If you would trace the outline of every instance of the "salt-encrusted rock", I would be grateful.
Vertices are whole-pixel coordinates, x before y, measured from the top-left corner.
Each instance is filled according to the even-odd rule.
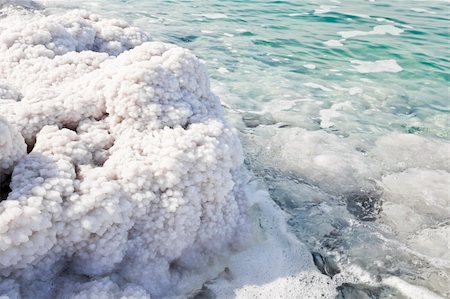
[[[22,137],[16,129],[16,128],[10,125],[5,119],[0,117],[0,186],[9,174],[11,174],[12,170],[15,165],[26,153],[26,145]]]
[[[151,42],[146,34],[122,21],[105,19],[84,11],[73,11],[60,15],[10,9],[0,21],[0,113],[6,120],[0,120],[0,156],[2,177],[12,172],[9,195],[0,204],[0,274],[3,278],[12,277],[17,281],[0,287],[12,295],[18,288],[24,297],[65,296],[70,293],[77,298],[128,296],[132,298],[153,296],[157,298],[179,293],[178,282],[198,269],[197,265],[207,264],[203,259],[225,253],[238,232],[245,230],[245,205],[242,187],[241,165],[243,161],[240,143],[236,135],[223,118],[219,100],[211,91],[205,65],[186,49],[158,42]],[[27,156],[24,139],[32,150]],[[80,288],[69,286],[68,281],[80,284]]]

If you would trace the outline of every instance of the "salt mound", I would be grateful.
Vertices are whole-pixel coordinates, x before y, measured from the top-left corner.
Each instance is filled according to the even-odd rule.
[[[12,172],[9,192],[0,203],[0,292],[14,298],[21,296],[28,298],[71,297],[81,298],[123,296],[129,298],[151,297],[156,298],[185,293],[182,281],[203,271],[203,279],[211,274],[206,271],[219,255],[227,255],[228,248],[245,232],[246,223],[241,168],[243,160],[241,146],[236,135],[223,118],[219,100],[211,91],[205,66],[190,51],[171,45],[153,41],[143,32],[120,20],[105,19],[85,11],[71,11],[61,15],[45,15],[45,12],[10,8],[5,3],[0,21],[0,115],[7,120],[0,120],[0,171],[2,181]],[[197,280],[186,288],[200,287],[202,282]],[[25,140],[31,153],[26,155]]]
[[[26,146],[21,135],[17,131],[14,127],[13,127],[4,119],[0,117],[0,185],[5,181],[7,175],[10,175],[15,164],[25,155],[26,151]]]

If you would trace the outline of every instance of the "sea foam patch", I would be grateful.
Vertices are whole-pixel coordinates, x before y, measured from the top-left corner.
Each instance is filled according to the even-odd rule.
[[[395,73],[400,72],[404,69],[393,59],[392,59],[387,60],[367,61],[353,60],[349,61],[353,64],[354,69],[361,73],[371,73],[390,72]]]
[[[320,7],[314,10],[314,13],[317,14],[322,14],[332,11],[333,8],[336,8],[336,6],[320,5]]]
[[[342,47],[343,45],[343,43],[339,40],[330,40],[323,42],[323,44],[329,47]]]
[[[392,25],[377,25],[370,31],[342,31],[338,32],[339,35],[345,39],[347,39],[360,36],[375,35],[382,35],[387,34],[396,36],[401,34],[404,30],[400,28],[396,27]]]

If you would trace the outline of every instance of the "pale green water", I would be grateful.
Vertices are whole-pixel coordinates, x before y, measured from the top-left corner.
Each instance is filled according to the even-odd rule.
[[[356,111],[367,111],[363,114],[348,112],[335,129],[349,133],[354,132],[379,133],[394,130],[414,130],[420,133],[449,137],[449,123],[442,114],[450,112],[448,95],[449,39],[450,35],[448,25],[450,9],[447,1],[363,1],[258,1],[183,1],[101,0],[78,5],[112,16],[118,16],[148,30],[156,39],[175,43],[191,49],[208,63],[212,78],[224,84],[230,92],[243,99],[232,103],[232,107],[247,110],[259,110],[264,102],[309,97],[323,101],[322,109],[331,103],[353,99]],[[363,74],[356,72],[351,60],[370,61],[394,59],[403,71],[396,73],[387,72]],[[327,47],[323,42],[342,39],[338,32],[347,31],[371,31],[376,25],[390,25],[404,31],[398,35],[383,34],[359,36],[347,39],[341,47]],[[318,83],[332,90],[315,90],[302,85],[308,82]],[[349,96],[346,89],[357,86],[363,89],[362,95]],[[317,111],[312,111],[306,115],[291,115],[295,118],[319,118]],[[308,64],[313,64],[316,69],[307,69]],[[313,122],[308,127],[316,128]],[[363,78],[371,81],[361,82]]]
[[[250,168],[263,179],[275,201],[287,211],[292,229],[312,250],[336,260],[339,268],[344,271],[356,265],[369,273],[372,282],[363,281],[355,287],[344,286],[341,295],[347,298],[373,298],[402,297],[397,289],[376,284],[385,277],[396,276],[412,284],[422,286],[442,296],[450,296],[450,202],[449,177],[450,103],[448,86],[449,76],[449,1],[324,1],[188,1],[98,0],[94,1],[78,1],[70,4],[53,1],[64,6],[81,7],[112,17],[120,17],[148,31],[155,39],[174,43],[190,49],[207,63],[216,92],[221,96],[229,118],[241,131]],[[424,136],[423,143],[416,141],[402,147],[402,138],[393,137],[390,145],[376,146],[382,138],[394,132]],[[296,128],[308,129],[307,134],[324,134],[322,139],[302,139]],[[328,164],[315,163],[320,153],[330,159]],[[437,202],[445,202],[442,207],[429,212],[428,207],[438,207]],[[413,175],[422,170],[427,176]]]

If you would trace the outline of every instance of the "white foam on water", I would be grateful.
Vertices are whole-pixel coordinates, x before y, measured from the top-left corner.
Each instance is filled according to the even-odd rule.
[[[289,13],[288,16],[300,16],[307,15],[310,13]]]
[[[229,70],[224,67],[220,67],[217,69],[219,73],[224,74],[229,73]]]
[[[359,36],[370,35],[371,33],[372,32],[358,31],[354,30],[352,31],[342,31],[338,32],[339,35],[345,39],[346,39]]]
[[[269,102],[264,105],[262,111],[264,112],[271,113],[286,110],[291,110],[295,106],[297,102],[302,101],[300,100],[286,100],[280,99],[278,100]]]
[[[331,91],[331,89],[320,84],[312,82],[305,82],[307,83],[303,83],[303,85],[314,89],[319,89],[325,91]]]
[[[359,87],[352,87],[348,89],[348,93],[351,95],[356,95],[361,94],[363,93],[363,89]]]
[[[372,73],[387,72],[391,72],[396,73],[402,71],[403,69],[394,59],[391,59],[387,60],[367,61],[353,60],[349,61],[354,65],[355,70],[356,70],[361,73]]]
[[[373,34],[388,34],[396,36],[401,34],[404,30],[399,28],[392,25],[378,25],[373,28]]]
[[[432,11],[422,8],[411,8],[411,11],[422,13],[435,14],[437,13],[433,11]]]
[[[316,14],[321,14],[326,13],[332,11],[333,8],[336,8],[336,6],[320,5],[319,8],[315,9],[314,12]]]
[[[330,40],[323,42],[323,44],[329,47],[342,47],[343,45],[343,43],[339,40]]]
[[[346,101],[342,103],[336,103],[332,105],[329,109],[324,109],[320,111],[320,120],[321,118],[320,127],[323,128],[329,128],[335,125],[333,121],[332,123],[332,119],[341,116],[341,114],[339,111],[344,109],[345,108],[351,108],[351,103],[350,101]]]
[[[226,19],[229,17],[225,14],[219,13],[208,13],[206,14],[202,14],[198,16],[202,16],[207,18],[210,19]]]
[[[377,35],[383,35],[387,34],[396,36],[401,34],[404,30],[400,28],[396,27],[392,25],[377,25],[370,31],[342,31],[338,32],[339,35],[345,39],[353,38],[356,37],[360,36]]]
[[[376,18],[376,21],[381,22],[383,22],[395,24],[395,23],[394,21],[383,18]]]
[[[316,69],[316,65],[312,64],[307,64],[303,65],[305,68],[313,70],[314,69]]]

